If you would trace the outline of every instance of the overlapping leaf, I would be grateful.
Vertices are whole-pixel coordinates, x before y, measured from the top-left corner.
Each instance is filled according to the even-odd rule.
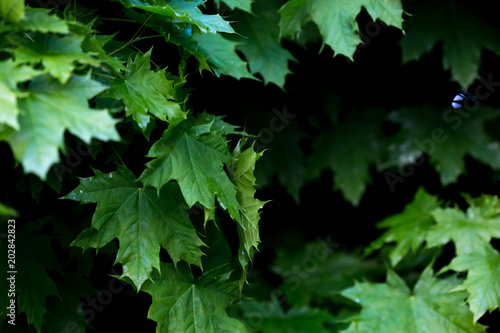
[[[208,123],[197,124],[189,119],[174,127],[169,127],[164,133],[163,137],[151,147],[148,156],[156,158],[147,164],[147,168],[138,179],[145,184],[153,186],[160,190],[169,180],[176,180],[189,207],[193,206],[197,201],[210,210],[215,209],[215,196],[223,208],[227,209],[234,220],[239,220],[241,207],[236,196],[236,187],[230,180],[223,168],[224,164],[229,163],[233,160],[229,153],[224,128],[220,129],[215,126],[215,119]]]
[[[0,63],[0,124],[5,124],[17,130],[20,128],[18,120],[19,110],[17,102],[17,98],[23,96],[22,92],[17,89],[17,83],[27,81],[41,73],[29,66],[16,65],[13,60],[7,60]]]
[[[478,71],[481,59],[481,53],[483,48],[496,52],[500,52],[500,44],[497,37],[498,30],[490,25],[485,24],[483,19],[478,16],[474,7],[464,6],[454,2],[442,2],[422,1],[409,4],[408,11],[413,14],[405,25],[406,34],[401,43],[403,51],[403,61],[417,60],[423,55],[431,51],[438,43],[442,42],[443,54],[443,66],[445,70],[451,70],[452,79],[466,89],[478,76]]]
[[[317,25],[325,43],[331,47],[335,53],[342,54],[352,60],[355,51],[358,44],[362,42],[358,32],[358,27],[355,20],[363,6],[374,21],[378,19],[383,20],[386,24],[402,29],[402,21],[403,9],[400,0],[383,1],[369,0],[354,1],[344,0],[293,0],[286,3],[280,10],[282,16],[282,20],[280,24],[281,31],[281,35],[293,34],[300,31],[302,26],[306,23],[311,20]]]
[[[380,248],[384,243],[395,242],[395,246],[390,252],[389,257],[393,266],[397,264],[410,250],[415,251],[420,248],[424,241],[431,226],[435,224],[432,212],[439,207],[439,203],[436,197],[427,193],[422,187],[416,193],[413,202],[407,205],[403,212],[391,216],[378,223],[378,228],[388,228],[388,230],[368,247],[365,252],[368,254]]]
[[[192,1],[178,0],[173,0],[169,1],[165,0],[146,0],[142,1],[138,0],[121,0],[121,3],[126,7],[132,7],[141,9],[146,11],[168,17],[178,22],[186,22],[198,27],[202,32],[209,33],[223,32],[230,33],[235,33],[228,21],[223,20],[218,14],[210,15],[204,15],[198,7],[203,4],[206,0],[196,0]]]
[[[266,202],[258,200],[254,197],[256,192],[254,188],[255,182],[254,170],[256,162],[261,157],[263,153],[256,153],[253,146],[242,152],[239,143],[233,152],[233,157],[238,161],[229,166],[231,181],[236,185],[237,191],[237,199],[241,207],[238,229],[240,244],[238,255],[240,263],[243,268],[243,279],[244,281],[249,263],[253,260],[253,252],[258,249],[258,245],[260,242],[259,229],[260,211]]]
[[[159,191],[142,187],[135,180],[134,173],[123,167],[119,167],[117,171],[106,174],[96,171],[96,175],[89,178],[81,179],[81,184],[64,198],[80,201],[84,203],[97,203],[97,207],[92,220],[92,227],[83,231],[72,244],[87,249],[91,247],[98,249],[104,246],[116,237],[121,241],[115,262],[123,264],[123,275],[131,279],[139,290],[148,278],[155,267],[160,272],[159,252],[161,247],[166,249],[175,264],[182,260],[201,267],[201,259],[202,253],[200,249],[204,244],[198,236],[187,214],[187,207],[182,199],[178,186],[174,183],[169,183]]]
[[[477,323],[474,323],[472,314],[464,303],[468,293],[461,291],[453,291],[462,282],[455,277],[439,279],[435,278],[431,268],[427,266],[412,292],[402,279],[392,271],[388,271],[387,283],[373,283],[363,282],[343,291],[342,295],[349,298],[362,306],[361,313],[351,318],[351,324],[345,332],[406,332],[410,333],[433,332],[485,332],[485,327]]]
[[[244,78],[255,79],[253,75],[247,70],[247,63],[240,58],[236,52],[236,48],[239,43],[234,41],[231,41],[223,37],[219,34],[197,34],[192,37],[196,44],[197,49],[194,49],[198,52],[206,59],[214,73],[218,76],[222,74],[232,76],[238,79]]]
[[[489,244],[491,238],[500,238],[500,210],[498,210],[498,197],[489,197],[482,206],[471,205],[465,213],[457,208],[447,208],[443,209],[439,208],[435,210],[431,213],[437,223],[427,234],[426,239],[428,246],[444,245],[452,240],[455,244],[456,251],[458,255],[480,251],[484,248],[485,244]]]
[[[70,33],[67,25],[66,21],[60,18],[56,15],[50,15],[50,10],[42,8],[35,8],[27,7],[25,10],[25,17],[21,19],[19,23],[23,30],[32,31],[36,31],[44,33],[50,33],[48,32],[64,34]]]
[[[237,23],[235,27],[239,33],[246,38],[236,47],[242,51],[247,60],[252,74],[261,74],[265,84],[269,83],[273,83],[283,89],[286,75],[291,72],[288,66],[288,62],[295,59],[288,50],[284,49],[280,44],[278,27],[279,17],[276,12],[277,8],[272,7],[271,2],[267,2],[265,6],[263,3],[258,3],[259,6],[254,6],[254,14],[241,13],[235,17]]]
[[[456,289],[465,290],[470,294],[467,301],[474,315],[474,321],[476,321],[485,314],[486,310],[492,311],[496,309],[500,306],[500,253],[486,243],[482,250],[468,253],[460,254],[452,260],[452,262],[442,270],[451,269],[458,272],[467,271],[467,279]]]
[[[47,76],[39,76],[33,79],[29,85],[27,97],[18,99],[18,106],[21,112],[18,118],[20,131],[6,130],[0,133],[0,139],[5,140],[10,144],[16,158],[21,161],[26,173],[32,172],[44,179],[51,165],[59,161],[58,148],[63,148],[63,134],[67,130],[89,144],[92,137],[105,141],[111,140],[118,141],[120,137],[115,129],[116,121],[105,111],[96,110],[88,108],[88,100],[104,90],[105,87],[90,79],[90,74],[86,76],[73,75],[71,79],[64,85]]]
[[[71,76],[76,66],[76,62],[98,66],[99,62],[88,53],[83,52],[81,45],[83,37],[72,35],[61,37],[54,35],[50,35],[35,33],[28,38],[26,36],[14,35],[7,38],[14,44],[17,45],[14,54],[18,63],[25,62],[35,64],[42,63],[44,72],[49,74],[56,78],[63,84],[67,83]]]
[[[225,310],[230,303],[239,300],[238,281],[232,281],[226,266],[222,266],[203,273],[198,279],[194,278],[189,268],[180,264],[176,270],[172,264],[161,264],[162,275],[157,274],[153,276],[154,283],[149,281],[144,284],[143,290],[152,296],[153,301],[148,313],[148,318],[157,322],[156,333],[179,332],[190,332],[195,333],[218,332],[245,333],[247,332],[243,324],[236,319],[229,317]]]
[[[165,75],[165,69],[155,72],[150,70],[150,60],[152,48],[145,55],[137,55],[134,61],[130,60],[127,65],[127,71],[124,79],[119,79],[114,82],[110,93],[115,99],[124,99],[126,114],[132,116],[142,130],[144,131],[150,121],[151,114],[164,121],[168,120],[173,125],[175,125],[187,117],[181,109],[180,105],[174,101],[174,89],[173,82],[168,80]]]
[[[464,173],[465,165],[464,160],[466,153],[494,169],[500,169],[500,145],[488,136],[484,129],[484,123],[490,119],[498,117],[498,112],[482,105],[475,111],[462,110],[458,112],[451,110],[435,110],[426,104],[423,108],[409,107],[395,111],[389,115],[391,120],[402,125],[402,130],[398,133],[390,147],[389,165],[404,166],[408,164],[414,164],[424,152],[429,155],[431,164],[435,165],[444,186],[456,181],[459,175]]]

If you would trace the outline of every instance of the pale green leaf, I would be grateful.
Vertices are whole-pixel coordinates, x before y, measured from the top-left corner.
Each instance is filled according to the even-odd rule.
[[[12,59],[0,62],[0,124],[5,124],[19,131],[19,124],[18,120],[19,110],[17,102],[17,98],[22,96],[24,94],[17,89],[17,83],[27,81],[41,73],[29,66],[16,65]]]
[[[423,333],[446,332],[452,333],[477,332],[485,332],[485,327],[477,323],[474,323],[472,314],[464,303],[468,293],[453,290],[462,282],[454,277],[439,279],[434,278],[431,267],[427,267],[411,292],[403,280],[392,271],[388,271],[387,283],[357,283],[352,287],[343,291],[342,295],[349,298],[362,306],[361,313],[351,318],[351,324],[345,332],[388,332]]]
[[[224,266],[205,272],[196,280],[187,265],[178,265],[176,270],[172,264],[161,263],[162,275],[154,274],[152,282],[148,281],[144,285],[143,290],[152,296],[152,304],[148,312],[148,318],[157,322],[156,333],[163,333],[211,333],[220,332],[243,333],[247,332],[243,324],[236,319],[229,317],[225,309],[231,303],[239,300],[238,282],[230,280],[230,274]]]
[[[131,116],[136,121],[140,128],[144,131],[150,121],[150,113],[163,121],[168,120],[173,126],[186,118],[186,114],[181,109],[180,105],[174,101],[174,89],[173,82],[167,79],[165,75],[165,69],[155,72],[150,69],[150,60],[152,48],[145,55],[137,55],[134,61],[130,60],[127,65],[127,71],[124,80],[118,79],[113,84],[110,93],[115,99],[124,99],[126,114]]]
[[[11,22],[19,22],[25,15],[25,11],[24,0],[2,0],[0,3],[0,18],[2,18],[6,21]]]
[[[279,23],[280,31],[280,36],[284,36],[295,35],[301,31],[302,26],[311,20],[311,6],[312,2],[309,0],[289,0],[278,10],[281,15],[281,19]]]
[[[487,243],[483,250],[469,253],[461,254],[454,258],[450,264],[443,269],[451,269],[458,272],[467,271],[467,279],[459,286],[455,289],[466,290],[469,294],[467,301],[474,315],[474,321],[476,321],[485,314],[488,309],[490,312],[496,309],[500,306],[500,253],[494,249]]]
[[[32,172],[44,179],[51,165],[59,161],[58,149],[63,147],[64,132],[67,130],[89,144],[92,137],[105,141],[112,140],[117,141],[121,138],[115,128],[116,121],[105,111],[88,108],[88,100],[104,90],[105,87],[90,79],[90,74],[86,76],[75,75],[64,85],[47,76],[39,76],[33,79],[29,85],[27,98],[18,99],[18,106],[21,111],[19,118],[20,130],[4,133],[2,138],[10,144],[16,158],[21,161],[26,173]]]
[[[49,14],[51,10],[42,8],[34,8],[28,7],[25,12],[25,16],[19,23],[23,30],[32,31],[38,31],[44,33],[52,32],[53,33],[67,34],[69,31],[66,21],[60,18],[56,15],[51,15]]]
[[[484,248],[485,244],[489,244],[491,238],[500,238],[500,211],[498,208],[498,197],[490,197],[480,206],[471,205],[465,213],[458,208],[438,208],[431,212],[432,215],[437,223],[428,233],[426,237],[427,245],[430,247],[438,245],[444,245],[450,241],[454,242],[456,251],[458,255],[479,251]]]
[[[14,51],[16,58],[16,62],[21,63],[25,62],[35,64],[42,63],[44,72],[50,74],[64,84],[69,80],[75,67],[75,62],[80,62],[84,64],[99,65],[99,61],[91,57],[91,55],[82,51],[81,45],[83,37],[70,35],[70,36],[59,37],[55,35],[48,35],[36,33],[30,37],[15,35],[8,37],[17,47]]]
[[[224,209],[228,209],[232,219],[239,220],[241,208],[236,196],[236,187],[230,180],[223,168],[224,164],[231,162],[233,158],[229,154],[228,147],[223,130],[208,132],[211,128],[205,124],[195,125],[189,119],[174,127],[169,127],[164,133],[163,137],[151,147],[148,156],[156,158],[147,164],[147,168],[138,179],[146,185],[155,186],[159,191],[169,180],[176,180],[179,184],[183,195],[190,208],[197,202],[210,209],[215,209],[215,196]]]
[[[416,193],[413,201],[405,207],[403,212],[391,216],[378,223],[376,227],[383,228],[388,228],[388,230],[368,247],[364,253],[368,254],[380,248],[386,243],[395,242],[395,246],[390,252],[389,257],[394,267],[410,250],[415,251],[421,247],[431,226],[435,224],[433,217],[430,213],[440,206],[436,197],[427,193],[422,187]]]
[[[116,237],[119,239],[120,245],[115,262],[123,265],[123,277],[131,278],[138,290],[149,277],[155,267],[160,272],[160,261],[159,256],[161,247],[165,248],[176,265],[181,260],[201,267],[201,259],[202,253],[200,249],[204,244],[200,239],[187,214],[188,207],[183,200],[177,184],[170,183],[163,187],[158,195],[155,189],[142,188],[135,180],[134,173],[123,167],[119,167],[117,171],[106,174],[97,171],[95,176],[80,180],[80,185],[63,198],[79,201],[83,203],[97,203],[97,207],[92,220],[92,227],[84,230],[72,244],[86,249],[91,248],[100,249]]]

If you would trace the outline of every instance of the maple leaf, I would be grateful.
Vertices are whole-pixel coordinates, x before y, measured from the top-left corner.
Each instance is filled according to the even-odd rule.
[[[147,156],[156,158],[146,164],[147,168],[138,179],[145,184],[156,187],[159,191],[169,180],[177,180],[187,204],[191,208],[197,201],[210,210],[215,209],[215,196],[224,209],[227,209],[234,220],[239,220],[241,207],[236,196],[236,186],[231,182],[223,168],[224,164],[231,162],[233,158],[229,154],[227,142],[225,138],[224,129],[213,131],[211,126],[214,122],[197,125],[190,118],[174,127],[169,127],[164,133],[162,138],[153,144]]]
[[[9,22],[18,22],[24,17],[25,13],[24,0],[3,0],[0,4],[0,16],[4,19]]]
[[[18,47],[13,51],[17,63],[21,63],[25,62],[33,64],[42,63],[44,72],[49,74],[56,78],[63,84],[69,80],[75,67],[75,61],[96,66],[99,66],[99,61],[95,59],[88,53],[83,52],[81,46],[84,37],[71,35],[62,37],[37,33],[34,33],[29,39],[23,36],[13,34],[6,38]]]
[[[499,201],[497,197],[489,197],[485,200],[481,206],[476,206],[472,204],[465,213],[458,208],[437,208],[431,212],[437,224],[431,228],[426,237],[428,247],[439,245],[443,245],[453,240],[458,255],[475,252],[481,249],[490,242],[491,238],[500,238],[500,211],[498,208]]]
[[[219,0],[215,0],[215,2],[220,8],[220,3],[223,2],[231,9],[233,10],[236,8],[241,9],[239,10],[245,11],[249,13],[252,13],[251,7],[254,0],[222,0],[224,1]]]
[[[61,19],[56,15],[51,15],[49,14],[51,10],[42,8],[35,8],[27,7],[25,10],[25,17],[20,20],[19,24],[23,30],[32,31],[36,31],[44,33],[50,32],[55,33],[65,34],[69,33],[68,25],[65,20]]]
[[[236,52],[236,48],[239,43],[234,41],[229,40],[223,37],[219,34],[197,34],[192,36],[192,38],[196,43],[196,48],[197,52],[201,53],[209,64],[214,73],[218,76],[222,74],[232,76],[239,80],[242,78],[256,79],[247,69],[247,63],[240,58]]]
[[[352,60],[358,44],[362,42],[357,29],[356,19],[363,6],[374,21],[378,19],[383,21],[387,24],[402,29],[402,17],[403,11],[401,3],[399,0],[384,1],[364,0],[354,2],[347,0],[292,0],[283,5],[280,11],[282,18],[280,23],[281,31],[281,35],[285,36],[299,32],[302,26],[311,20],[316,24],[323,38],[324,43],[330,46],[335,53],[342,54]]]
[[[371,164],[380,162],[386,145],[384,136],[381,129],[381,124],[383,117],[379,111],[360,114],[352,113],[334,130],[327,130],[318,135],[313,143],[313,153],[310,158],[310,172],[312,176],[317,176],[324,168],[330,168],[334,173],[334,189],[339,189],[343,192],[344,198],[354,205],[358,204],[365,189],[366,184],[371,180],[370,171]]]
[[[392,266],[395,266],[410,250],[415,251],[420,248],[426,237],[429,230],[435,223],[432,212],[439,207],[439,202],[435,196],[429,194],[421,187],[415,195],[413,201],[405,207],[403,212],[390,216],[377,224],[377,228],[389,228],[386,232],[375,241],[370,244],[365,250],[365,254],[367,255],[380,248],[385,243],[396,242],[396,246],[391,250],[389,256]]]
[[[71,245],[81,247],[85,250],[91,247],[98,249],[104,246],[116,237],[120,243],[115,263],[123,264],[123,273],[121,277],[127,277],[131,279],[139,290],[144,282],[150,278],[153,267],[160,271],[159,251],[161,247],[165,248],[176,265],[181,260],[201,267],[201,259],[202,253],[200,249],[204,244],[198,236],[187,214],[187,208],[176,183],[169,183],[159,191],[141,187],[136,181],[134,174],[124,167],[119,166],[117,171],[106,174],[96,171],[96,176],[80,179],[80,185],[63,198],[79,201],[83,203],[97,203],[97,207],[92,220],[92,227],[84,230]]]
[[[243,333],[247,332],[243,324],[237,320],[228,316],[225,310],[228,305],[235,301],[239,300],[238,282],[230,279],[231,273],[226,265],[204,272],[199,278],[195,279],[187,265],[178,265],[177,269],[171,264],[161,263],[162,275],[155,273],[153,277],[153,282],[148,281],[144,285],[143,290],[152,296],[152,304],[148,312],[148,318],[157,322],[156,333],[179,332],[190,332],[194,333],[217,332]]]
[[[285,79],[286,75],[291,73],[287,63],[291,60],[296,61],[290,52],[280,45],[278,24],[279,18],[275,8],[268,3],[264,5],[259,2],[259,6],[255,6],[253,14],[243,13],[233,16],[238,23],[234,26],[240,35],[245,37],[237,47],[245,56],[252,74],[261,74],[265,84],[270,82],[275,84],[282,89],[284,89]]]
[[[462,282],[455,277],[437,279],[433,276],[432,267],[427,267],[421,275],[412,292],[402,279],[391,270],[388,271],[386,283],[362,283],[356,282],[355,286],[343,291],[342,295],[354,301],[362,306],[361,314],[345,319],[353,322],[345,332],[405,332],[411,333],[424,332],[485,332],[485,327],[473,321],[472,314],[464,303],[467,296],[466,292],[453,290]]]
[[[294,199],[298,203],[300,199],[300,191],[306,180],[306,157],[304,151],[298,148],[302,139],[307,136],[296,122],[291,122],[281,131],[274,134],[273,141],[265,145],[266,153],[259,162],[259,168],[256,169],[257,187],[262,188],[271,184],[273,176],[277,175],[279,182]],[[255,145],[260,146],[259,142]]]
[[[469,86],[478,76],[478,71],[481,59],[481,49],[485,48],[495,52],[500,52],[500,44],[497,39],[498,30],[487,24],[476,12],[474,7],[465,7],[453,2],[439,2],[433,3],[419,2],[409,4],[407,9],[412,15],[405,24],[406,35],[401,42],[403,53],[403,62],[419,59],[422,55],[431,51],[436,44],[442,41],[443,57],[443,66],[445,70],[451,70],[452,80],[456,81],[464,88]]]
[[[186,118],[186,114],[181,109],[180,105],[174,101],[174,89],[173,82],[167,79],[165,75],[165,69],[157,72],[150,71],[150,60],[152,48],[145,55],[137,55],[134,61],[128,60],[126,76],[123,80],[119,79],[115,80],[109,93],[113,97],[117,99],[124,99],[126,114],[132,116],[142,130],[145,131],[147,126],[150,121],[150,114],[154,115],[161,120],[165,122],[168,117],[169,122],[174,126],[181,121]]]
[[[40,74],[40,71],[38,71],[29,66],[18,65],[11,59],[1,62],[0,63],[0,124],[5,124],[19,131],[20,128],[18,120],[19,110],[17,103],[17,97],[22,97],[23,93],[17,89],[17,83],[27,81]]]
[[[496,309],[500,306],[500,281],[498,277],[500,274],[500,253],[492,248],[490,244],[484,244],[483,249],[473,252],[459,254],[452,260],[450,264],[442,269],[442,271],[450,269],[458,272],[467,271],[467,279],[455,289],[460,290],[466,290],[469,294],[467,301],[471,310],[474,314],[474,321],[476,321],[485,314],[486,310],[492,311]]]
[[[331,332],[325,328],[325,323],[333,321],[334,317],[327,311],[322,309],[306,307],[293,307],[285,311],[278,302],[277,300],[269,302],[259,302],[254,300],[239,302],[237,306],[243,313],[243,319],[250,332],[275,333],[279,332],[296,333],[308,332],[309,333],[326,333]]]
[[[326,298],[330,299],[336,295],[343,289],[353,285],[356,279],[384,276],[385,270],[380,266],[380,262],[373,260],[363,260],[360,256],[343,251],[333,247],[329,240],[319,240],[308,243],[302,248],[277,249],[277,258],[272,267],[272,271],[283,277],[283,283],[279,288],[284,292],[288,303],[298,306],[303,306],[315,304]]]
[[[389,116],[389,120],[402,125],[402,129],[394,138],[390,148],[388,165],[394,165],[403,166],[407,164],[414,164],[423,153],[429,154],[431,164],[435,165],[440,175],[441,182],[445,185],[456,181],[459,175],[463,173],[465,168],[464,157],[468,154],[495,169],[500,169],[500,145],[485,132],[484,124],[487,120],[498,117],[498,111],[482,106],[474,111],[466,112],[464,116],[449,109],[443,112],[436,112],[431,106],[425,105],[421,107],[408,107],[392,112]]]
[[[88,144],[92,137],[105,141],[110,140],[118,141],[120,138],[114,126],[117,122],[105,111],[96,110],[88,108],[88,100],[103,91],[105,87],[90,79],[90,73],[85,76],[73,75],[69,81],[64,85],[46,75],[35,77],[29,84],[27,97],[18,99],[18,106],[21,112],[18,118],[20,126],[20,131],[9,130],[0,133],[0,138],[9,142],[16,158],[21,161],[26,173],[32,172],[44,179],[51,165],[59,161],[58,148],[63,148],[63,133],[67,129]]]
[[[209,33],[223,32],[230,33],[235,33],[228,21],[223,20],[218,14],[212,15],[206,15],[202,13],[198,6],[202,5],[206,0],[195,0],[191,1],[177,0],[150,0],[146,1],[134,0],[121,0],[120,2],[127,8],[133,7],[172,18],[174,21],[186,22],[198,27],[202,32]]]
[[[241,140],[233,152],[233,156],[236,161],[232,163],[228,166],[229,171],[232,182],[236,185],[237,191],[236,197],[241,207],[238,229],[240,244],[238,255],[240,263],[243,268],[243,274],[241,282],[243,283],[246,278],[248,265],[253,259],[253,251],[258,249],[258,244],[260,243],[259,230],[260,211],[266,202],[256,199],[254,186],[256,180],[254,175],[255,165],[264,152],[255,153],[253,145],[245,151],[241,152]],[[240,289],[244,286],[240,284]]]

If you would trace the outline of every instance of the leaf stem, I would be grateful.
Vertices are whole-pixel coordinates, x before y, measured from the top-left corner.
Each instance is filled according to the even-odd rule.
[[[117,49],[108,54],[108,56],[110,56],[133,43],[134,40],[137,35],[145,25],[150,18],[155,14],[153,13],[151,13],[148,17],[142,24],[139,29],[138,29],[134,35],[128,42]]]

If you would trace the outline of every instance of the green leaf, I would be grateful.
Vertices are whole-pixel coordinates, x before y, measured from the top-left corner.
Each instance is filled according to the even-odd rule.
[[[298,34],[301,30],[302,26],[311,20],[311,8],[312,2],[309,0],[289,0],[278,10],[281,15],[281,19],[279,23],[280,31],[280,36],[286,36]]]
[[[432,212],[439,207],[439,203],[436,197],[427,193],[422,187],[415,195],[413,202],[407,205],[401,213],[390,216],[377,224],[377,228],[389,228],[386,232],[375,241],[365,250],[365,254],[369,254],[382,247],[384,243],[396,242],[396,246],[391,250],[389,256],[392,266],[395,266],[410,250],[416,252],[421,246],[424,241],[431,226],[435,224]]]
[[[24,0],[2,0],[0,3],[0,17],[9,22],[19,22],[25,15],[25,11]]]
[[[500,171],[500,145],[487,134],[484,129],[484,123],[490,119],[498,117],[499,112],[482,105],[476,111],[456,110],[449,109],[445,111],[435,110],[427,104],[422,107],[408,107],[395,111],[389,115],[390,120],[402,125],[402,130],[394,137],[393,142],[390,146],[390,156],[388,164],[402,166],[415,163],[423,153],[429,154],[431,164],[435,165],[443,185],[455,182],[460,174],[464,174],[465,168],[464,157],[468,154],[485,164]]]
[[[23,96],[23,93],[17,89],[17,83],[30,80],[35,76],[41,73],[29,66],[24,66],[16,64],[12,59],[0,62],[0,124],[4,124],[8,125],[14,129],[19,130],[20,128],[18,120],[19,111],[17,98]]]
[[[484,248],[485,244],[489,244],[491,238],[500,238],[500,218],[498,206],[499,202],[497,197],[490,197],[480,206],[471,205],[465,213],[457,208],[438,208],[431,212],[432,215],[437,223],[428,233],[426,237],[427,245],[430,247],[438,245],[443,245],[452,240],[455,245],[456,251],[458,255],[475,252]]]
[[[25,11],[25,17],[21,19],[19,23],[23,30],[32,31],[36,31],[44,33],[50,33],[48,32],[64,34],[70,33],[67,25],[66,21],[60,18],[56,15],[51,15],[49,14],[51,10],[42,8],[35,8],[27,7]]]
[[[19,214],[16,210],[2,203],[0,203],[0,216],[9,217],[17,217]]]
[[[169,1],[165,0],[147,0],[143,1],[137,0],[121,0],[121,3],[128,8],[132,7],[141,9],[153,13],[172,18],[173,22],[186,22],[198,27],[202,32],[209,33],[223,32],[230,33],[235,33],[228,21],[223,20],[218,14],[212,15],[206,15],[202,13],[198,6],[202,5],[206,0],[195,0],[191,1],[179,0],[173,0]]]
[[[149,279],[154,267],[160,272],[160,264],[159,255],[161,247],[166,248],[175,265],[181,260],[201,267],[201,259],[202,253],[200,249],[204,244],[198,236],[187,214],[187,207],[182,199],[176,183],[170,183],[163,187],[159,193],[153,189],[143,188],[137,183],[133,173],[124,167],[119,167],[117,171],[106,174],[96,171],[96,176],[80,179],[80,185],[63,198],[79,201],[83,203],[97,203],[97,207],[92,220],[92,227],[83,231],[71,245],[81,247],[85,250],[91,247],[98,249],[104,246],[116,237],[119,239],[120,244],[115,263],[123,264],[123,273],[121,277],[127,277],[131,279],[139,290],[145,281]]]
[[[16,158],[21,161],[26,173],[32,172],[44,180],[51,165],[59,161],[58,148],[63,148],[63,137],[65,129],[89,144],[92,137],[105,141],[111,140],[118,141],[120,138],[115,128],[116,120],[110,117],[106,111],[92,109],[88,108],[88,100],[105,89],[102,85],[90,79],[90,74],[83,76],[73,75],[69,81],[64,85],[47,76],[38,76],[30,82],[27,98],[18,99],[18,103],[21,113],[18,118],[21,130],[17,131],[9,131],[2,133],[2,138],[10,144]]]
[[[280,10],[282,17],[280,24],[281,32],[283,36],[294,34],[300,31],[301,27],[311,20],[317,25],[325,43],[331,47],[335,53],[342,54],[352,60],[356,48],[362,41],[358,33],[358,27],[356,23],[356,19],[363,6],[374,21],[378,19],[383,21],[387,24],[402,29],[402,18],[403,10],[400,0],[394,0],[385,1],[367,0],[354,1],[344,0],[293,0],[286,3]]]
[[[430,332],[485,332],[485,327],[473,321],[472,314],[464,303],[467,293],[453,290],[462,282],[455,277],[436,279],[433,275],[432,269],[428,266],[411,292],[404,281],[391,270],[388,271],[387,283],[358,283],[354,286],[343,291],[342,295],[349,298],[362,306],[361,314],[347,319],[353,321],[345,332],[405,332],[409,333]]]
[[[478,76],[478,71],[481,60],[482,47],[495,52],[500,52],[500,44],[498,40],[498,29],[488,24],[479,16],[474,7],[467,7],[451,1],[433,3],[421,2],[410,4],[408,10],[412,15],[405,24],[406,35],[401,42],[403,53],[403,62],[419,59],[423,55],[431,51],[437,43],[442,43],[443,57],[443,66],[445,70],[451,70],[452,79],[466,89]]]
[[[183,196],[190,208],[197,202],[210,209],[215,209],[215,196],[224,209],[227,209],[234,220],[239,220],[241,207],[236,196],[236,186],[231,182],[223,168],[224,164],[228,163],[233,160],[228,151],[228,145],[223,130],[208,132],[211,128],[204,125],[195,125],[189,119],[174,127],[170,127],[164,132],[163,137],[152,146],[147,156],[156,158],[147,164],[147,168],[138,179],[145,184],[153,186],[160,190],[169,180],[178,180]]]
[[[223,2],[231,9],[233,10],[236,8],[241,9],[239,10],[245,11],[249,13],[252,13],[251,7],[254,0],[215,0],[215,2],[220,8],[220,3]]]
[[[255,198],[255,177],[254,175],[255,165],[263,153],[256,153],[253,146],[242,152],[241,151],[241,140],[233,152],[233,158],[238,161],[230,164],[228,168],[229,169],[231,181],[236,185],[237,191],[236,197],[241,207],[238,229],[240,241],[238,256],[240,263],[243,268],[243,273],[242,282],[245,280],[248,266],[253,259],[254,250],[258,250],[258,245],[260,242],[259,229],[260,211],[266,203]],[[244,286],[240,284],[240,289]]]
[[[496,309],[500,306],[500,272],[500,253],[494,249],[489,244],[485,244],[483,250],[467,253],[457,255],[448,266],[442,269],[451,269],[458,272],[467,271],[467,279],[455,289],[460,290],[466,290],[469,294],[467,301],[474,315],[474,321],[476,321],[485,314],[486,310],[492,311]]]
[[[326,299],[333,299],[341,290],[353,285],[355,280],[372,277],[383,277],[385,271],[376,260],[363,260],[360,256],[337,249],[339,244],[332,244],[330,238],[325,239],[318,239],[317,241],[308,243],[301,248],[278,249],[276,260],[271,269],[283,278],[283,283],[280,288],[286,296],[287,302],[296,306],[307,306],[320,303]]]
[[[178,332],[207,333],[220,332],[243,333],[247,332],[243,324],[237,320],[228,316],[225,310],[229,304],[239,299],[238,282],[232,281],[226,267],[222,266],[203,273],[198,279],[194,278],[189,268],[185,265],[178,265],[176,270],[172,264],[162,263],[161,267],[162,275],[155,274],[152,282],[145,282],[143,290],[152,296],[152,304],[148,312],[148,318],[157,322],[156,333]]]
[[[265,5],[261,5],[254,9],[255,15],[245,13],[235,16],[235,20],[238,22],[235,27],[239,34],[243,35],[246,38],[236,47],[242,51],[247,60],[252,74],[261,74],[265,84],[269,83],[273,83],[282,89],[284,89],[286,75],[291,73],[287,63],[291,60],[296,61],[290,52],[282,47],[280,43],[278,26],[279,18],[274,7],[268,3]]]
[[[311,174],[317,176],[321,170],[328,168],[334,172],[334,190],[338,189],[342,191],[345,199],[357,206],[368,182],[371,180],[370,167],[372,163],[379,164],[386,146],[386,140],[381,129],[381,124],[383,117],[381,113],[377,111],[360,114],[356,113],[350,113],[345,121],[333,130],[327,130],[318,135],[313,143],[313,153],[310,158]],[[357,135],[352,135],[354,128]]]
[[[42,63],[44,67],[44,72],[50,74],[57,79],[63,84],[69,80],[75,67],[75,61],[96,66],[99,66],[99,62],[88,53],[82,52],[81,44],[84,37],[76,36],[69,36],[59,37],[55,35],[47,35],[36,33],[29,37],[14,35],[7,37],[10,41],[18,46],[14,51],[17,63],[21,63],[25,62],[33,64]]]
[[[132,116],[142,130],[144,131],[150,121],[150,113],[165,122],[168,117],[169,122],[174,126],[187,117],[181,109],[180,105],[174,101],[174,89],[173,82],[167,79],[165,75],[165,69],[155,72],[150,70],[150,60],[152,48],[147,53],[141,56],[137,55],[134,61],[129,60],[127,67],[127,71],[124,80],[118,79],[113,84],[110,93],[115,99],[124,99],[126,114]]]
[[[197,43],[198,50],[207,60],[215,74],[219,76],[222,74],[235,77],[237,79],[246,78],[255,79],[253,75],[248,71],[246,62],[239,57],[235,50],[238,44],[237,42],[231,41],[223,37],[219,34],[197,34],[192,36],[193,40]]]
[[[237,306],[243,313],[243,319],[250,332],[275,333],[281,332],[292,333],[326,333],[331,332],[325,328],[325,322],[333,321],[333,317],[328,311],[315,308],[305,307],[291,307],[288,311],[284,311],[277,300],[264,302],[259,302],[252,300],[238,303]]]

